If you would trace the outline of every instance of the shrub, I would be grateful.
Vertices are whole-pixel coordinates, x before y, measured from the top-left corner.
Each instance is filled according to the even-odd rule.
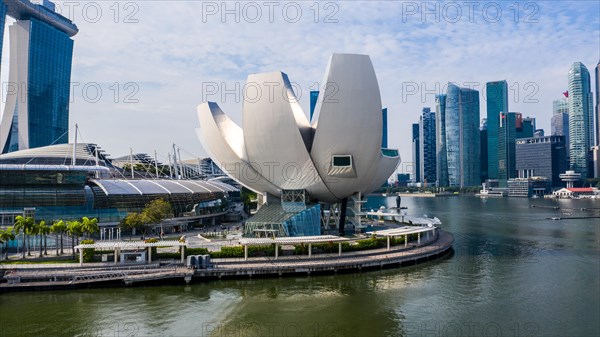
[[[83,250],[83,262],[92,262],[95,254],[95,249],[93,248],[86,248],[84,249]],[[95,243],[94,240],[88,239],[86,239],[81,241],[81,244],[93,244]]]
[[[212,259],[213,258],[225,258],[244,257],[244,248],[241,246],[223,246],[219,252],[211,252],[209,253]]]
[[[185,251],[185,255],[204,255],[209,254],[208,249],[204,248],[188,248],[186,247]]]
[[[219,252],[211,252],[209,253],[212,258],[239,258],[244,257],[244,246],[223,246]],[[275,244],[270,245],[262,246],[248,246],[248,257],[263,256],[275,256]],[[283,249],[280,245],[279,250],[280,255]]]

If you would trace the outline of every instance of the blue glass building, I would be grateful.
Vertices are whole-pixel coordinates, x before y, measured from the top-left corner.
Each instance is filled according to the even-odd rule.
[[[530,138],[534,136],[534,133],[536,129],[536,119],[532,117],[525,117],[527,118],[522,118],[521,123],[521,127],[519,128],[518,126],[516,136],[517,139],[524,138]]]
[[[449,186],[455,186],[464,187],[480,185],[480,155],[479,124],[480,117],[479,104],[479,91],[466,88],[461,88],[449,82],[446,97],[445,122],[446,140],[446,152]]]
[[[18,20],[9,27],[11,49],[9,73],[9,82],[18,84],[8,89],[5,110],[0,128],[0,151],[4,153],[56,144],[68,143],[70,85],[73,45],[71,37],[77,33],[77,28],[67,19],[55,13],[53,4],[47,1],[43,5],[37,5],[25,0],[17,0],[9,6],[0,8],[1,21],[5,20],[6,14]]]
[[[481,123],[480,130],[480,159],[481,181],[483,182],[488,179],[488,149],[487,144],[488,140],[487,131],[487,118],[483,118]]]
[[[592,171],[589,165],[589,151],[593,143],[593,115],[592,111],[593,99],[591,91],[590,76],[588,69],[580,62],[575,62],[570,69],[568,74],[569,112],[570,169],[581,174],[583,179],[587,178]]]
[[[436,174],[436,118],[435,120],[436,114],[428,107],[424,107],[420,119],[420,150],[421,158],[420,169],[421,171],[420,175],[423,181],[429,184],[435,183],[437,179]]]
[[[501,187],[506,187],[508,179],[516,178],[516,150],[517,128],[517,121],[522,124],[521,114],[513,112],[505,113],[504,112],[500,114],[500,122],[498,130],[498,179]]]
[[[500,120],[500,112],[508,113],[508,86],[506,80],[491,82],[486,83],[487,126],[488,146],[488,175],[489,179],[499,179],[499,158],[498,153],[499,149],[498,138],[498,131]]]
[[[421,160],[420,149],[420,130],[418,122],[417,123],[412,124],[412,152],[413,158],[412,156],[413,166],[413,182],[421,182],[420,167]]]
[[[436,109],[436,176],[437,186],[448,186],[448,172],[447,165],[446,142],[446,129],[445,122],[446,100],[446,94],[435,95]]]

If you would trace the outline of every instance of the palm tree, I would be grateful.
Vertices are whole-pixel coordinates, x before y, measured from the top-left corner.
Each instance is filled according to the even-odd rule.
[[[22,231],[23,234],[22,239],[22,258],[25,259],[25,245],[26,241],[24,236],[27,235],[27,241],[29,241],[29,233],[34,224],[33,218],[29,217],[25,218],[22,216],[17,216],[15,219],[14,228],[17,235]],[[29,244],[28,246],[28,256],[29,254]]]
[[[86,217],[83,217],[81,222],[82,228],[82,232],[87,234],[87,236],[89,239],[93,233],[99,232],[98,220],[96,218],[90,219]]]
[[[38,234],[43,236],[43,245],[44,255],[48,255],[47,250],[47,236],[51,231],[51,227],[47,226],[45,222],[46,221],[41,220],[39,224],[37,230],[38,230]],[[42,247],[41,242],[40,245],[40,256],[41,258]]]
[[[72,253],[74,257],[75,251],[74,252],[75,243],[75,237],[77,237],[77,244],[79,241],[79,236],[81,232],[82,225],[81,222],[77,221],[69,221],[67,225],[67,231],[70,236],[71,236],[72,246]]]
[[[56,244],[57,256],[59,255],[58,240],[58,236],[60,233],[60,254],[64,254],[63,247],[63,235],[66,230],[67,230],[67,226],[63,220],[59,220],[54,222],[52,226],[51,225],[52,232],[56,234]]]
[[[15,239],[15,235],[13,232],[13,227],[9,227],[5,230],[0,230],[0,244],[6,243],[6,259],[8,259],[8,242],[13,240]],[[0,258],[2,257],[1,250],[0,252]]]

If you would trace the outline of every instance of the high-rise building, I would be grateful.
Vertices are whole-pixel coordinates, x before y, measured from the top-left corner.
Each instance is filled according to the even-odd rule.
[[[556,136],[565,136],[565,144],[568,149],[569,147],[569,124],[568,113],[559,112],[559,113],[553,115],[551,119],[551,135]]]
[[[412,144],[413,178],[413,182],[421,182],[420,171],[420,165],[421,161],[420,152],[420,128],[418,123],[414,123],[412,126]]]
[[[486,95],[487,117],[488,150],[488,175],[489,179],[499,179],[499,174],[498,140],[498,130],[500,122],[500,113],[508,113],[508,86],[506,80],[491,82],[486,83]]]
[[[530,138],[534,136],[534,133],[536,129],[536,122],[535,118],[530,117],[522,118],[521,114],[517,117],[521,119],[519,128],[519,123],[517,123],[516,137],[517,139],[524,138]]]
[[[567,150],[564,136],[548,136],[544,137],[525,138],[516,140],[516,160],[517,178],[546,177],[552,181],[552,186],[558,187],[564,185],[559,176],[567,170],[567,161],[566,156]]]
[[[3,153],[55,144],[68,143],[69,105],[71,69],[73,48],[72,37],[78,32],[77,28],[71,21],[55,12],[53,3],[44,0],[42,5],[34,4],[26,0],[17,0],[0,10],[0,23],[4,24],[6,14],[17,20],[9,28],[10,43],[9,80],[13,85],[7,92],[5,108],[0,127],[0,151]]]
[[[595,113],[595,118],[596,140],[596,145],[600,147],[600,59],[595,69],[595,94],[596,98]]]
[[[562,99],[554,100],[553,103],[553,115],[559,114],[563,113],[568,114],[569,109],[568,106],[568,102],[566,98],[560,98]]]
[[[600,60],[595,69],[595,94],[596,98],[595,113],[595,118],[596,140],[596,145],[593,151],[594,163],[594,177],[600,178]]]
[[[581,174],[583,179],[587,178],[592,171],[589,166],[590,154],[590,150],[593,143],[593,115],[592,110],[593,100],[591,90],[589,70],[580,62],[575,62],[571,67],[568,74],[569,116],[570,160],[570,169]]]
[[[506,187],[507,180],[516,177],[516,163],[515,152],[517,124],[518,120],[522,122],[521,113],[509,112],[507,113],[501,113],[498,136],[498,179],[501,187]]]
[[[445,121],[446,131],[446,148],[449,186],[458,186],[463,187],[480,185],[480,155],[479,126],[480,122],[479,91],[467,88],[461,88],[449,82],[446,97]]]
[[[480,160],[481,180],[482,182],[488,179],[488,148],[487,144],[488,140],[487,129],[487,119],[483,118],[481,123],[480,130]]]
[[[383,124],[382,143],[381,147],[385,149],[388,148],[388,125],[387,112],[387,108],[383,108],[382,111]]]
[[[315,108],[318,101],[318,99],[319,91],[310,91],[310,117],[309,121],[312,122],[312,120]]]
[[[420,116],[420,150],[421,158],[420,169],[421,171],[420,176],[423,182],[430,184],[435,184],[436,179],[436,127],[435,112],[428,107],[424,107],[422,112],[422,116]]]
[[[446,99],[446,94],[435,95],[436,109],[436,182],[437,186],[448,186],[447,154],[446,153],[446,130],[445,121]]]

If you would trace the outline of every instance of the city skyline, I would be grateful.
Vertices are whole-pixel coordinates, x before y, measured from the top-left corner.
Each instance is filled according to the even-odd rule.
[[[72,98],[70,127],[79,122],[84,141],[97,142],[115,156],[126,154],[131,146],[137,152],[153,153],[155,148],[163,161],[173,142],[198,155],[206,156],[195,135],[194,108],[208,80],[234,89],[236,82],[243,86],[246,72],[281,70],[290,73],[299,73],[297,81],[303,90],[300,101],[305,111],[309,111],[309,92],[313,83],[321,81],[322,59],[332,52],[364,52],[372,56],[381,88],[383,105],[388,107],[389,146],[400,149],[402,157],[408,159],[411,155],[410,140],[401,135],[410,133],[410,121],[415,120],[423,106],[435,106],[434,95],[424,92],[453,80],[463,87],[466,82],[477,82],[481,98],[481,116],[486,116],[484,88],[486,82],[502,79],[508,80],[511,109],[538,119],[538,127],[549,130],[553,99],[558,99],[567,88],[566,72],[573,62],[581,61],[590,69],[598,62],[598,17],[594,15],[595,4],[559,4],[537,3],[538,13],[531,22],[523,22],[531,10],[526,11],[520,2],[521,17],[516,24],[508,5],[503,4],[504,16],[497,22],[488,22],[478,13],[472,22],[465,18],[457,22],[441,18],[438,23],[430,16],[424,20],[418,15],[408,15],[401,4],[377,3],[366,8],[359,3],[339,3],[334,18],[338,23],[324,23],[327,12],[322,7],[315,24],[312,11],[302,3],[304,16],[295,24],[286,22],[279,13],[271,23],[264,18],[255,24],[246,21],[222,23],[219,14],[193,20],[190,14],[202,12],[202,5],[193,3],[166,5],[162,2],[137,4],[137,12],[122,7],[118,17],[108,8],[110,4],[101,4],[104,15],[96,21],[82,18],[81,7],[75,9],[73,20],[81,29],[75,40],[72,81],[78,84]],[[232,94],[223,105],[237,122],[241,122],[241,111]],[[82,96],[82,88],[89,83],[87,95],[92,95],[97,84],[103,95],[95,104]],[[494,48],[520,46],[516,52],[498,56]],[[310,47],[303,43],[290,44],[289,41],[304,41],[305,37],[319,32],[320,39],[311,40]],[[250,39],[266,29],[270,32],[266,39]],[[416,27],[428,27],[409,37],[404,36]],[[220,92],[207,100],[221,101]],[[169,29],[162,29],[155,21],[165,22]],[[427,51],[416,47],[424,43],[430,44]],[[139,103],[124,103],[128,98]],[[3,54],[10,52],[5,43]],[[237,29],[233,35],[226,28]],[[415,84],[417,92],[409,95]],[[3,65],[2,75],[9,73]],[[58,2],[67,14],[64,3]],[[452,43],[446,39],[452,35]],[[158,138],[155,130],[161,130]]]

